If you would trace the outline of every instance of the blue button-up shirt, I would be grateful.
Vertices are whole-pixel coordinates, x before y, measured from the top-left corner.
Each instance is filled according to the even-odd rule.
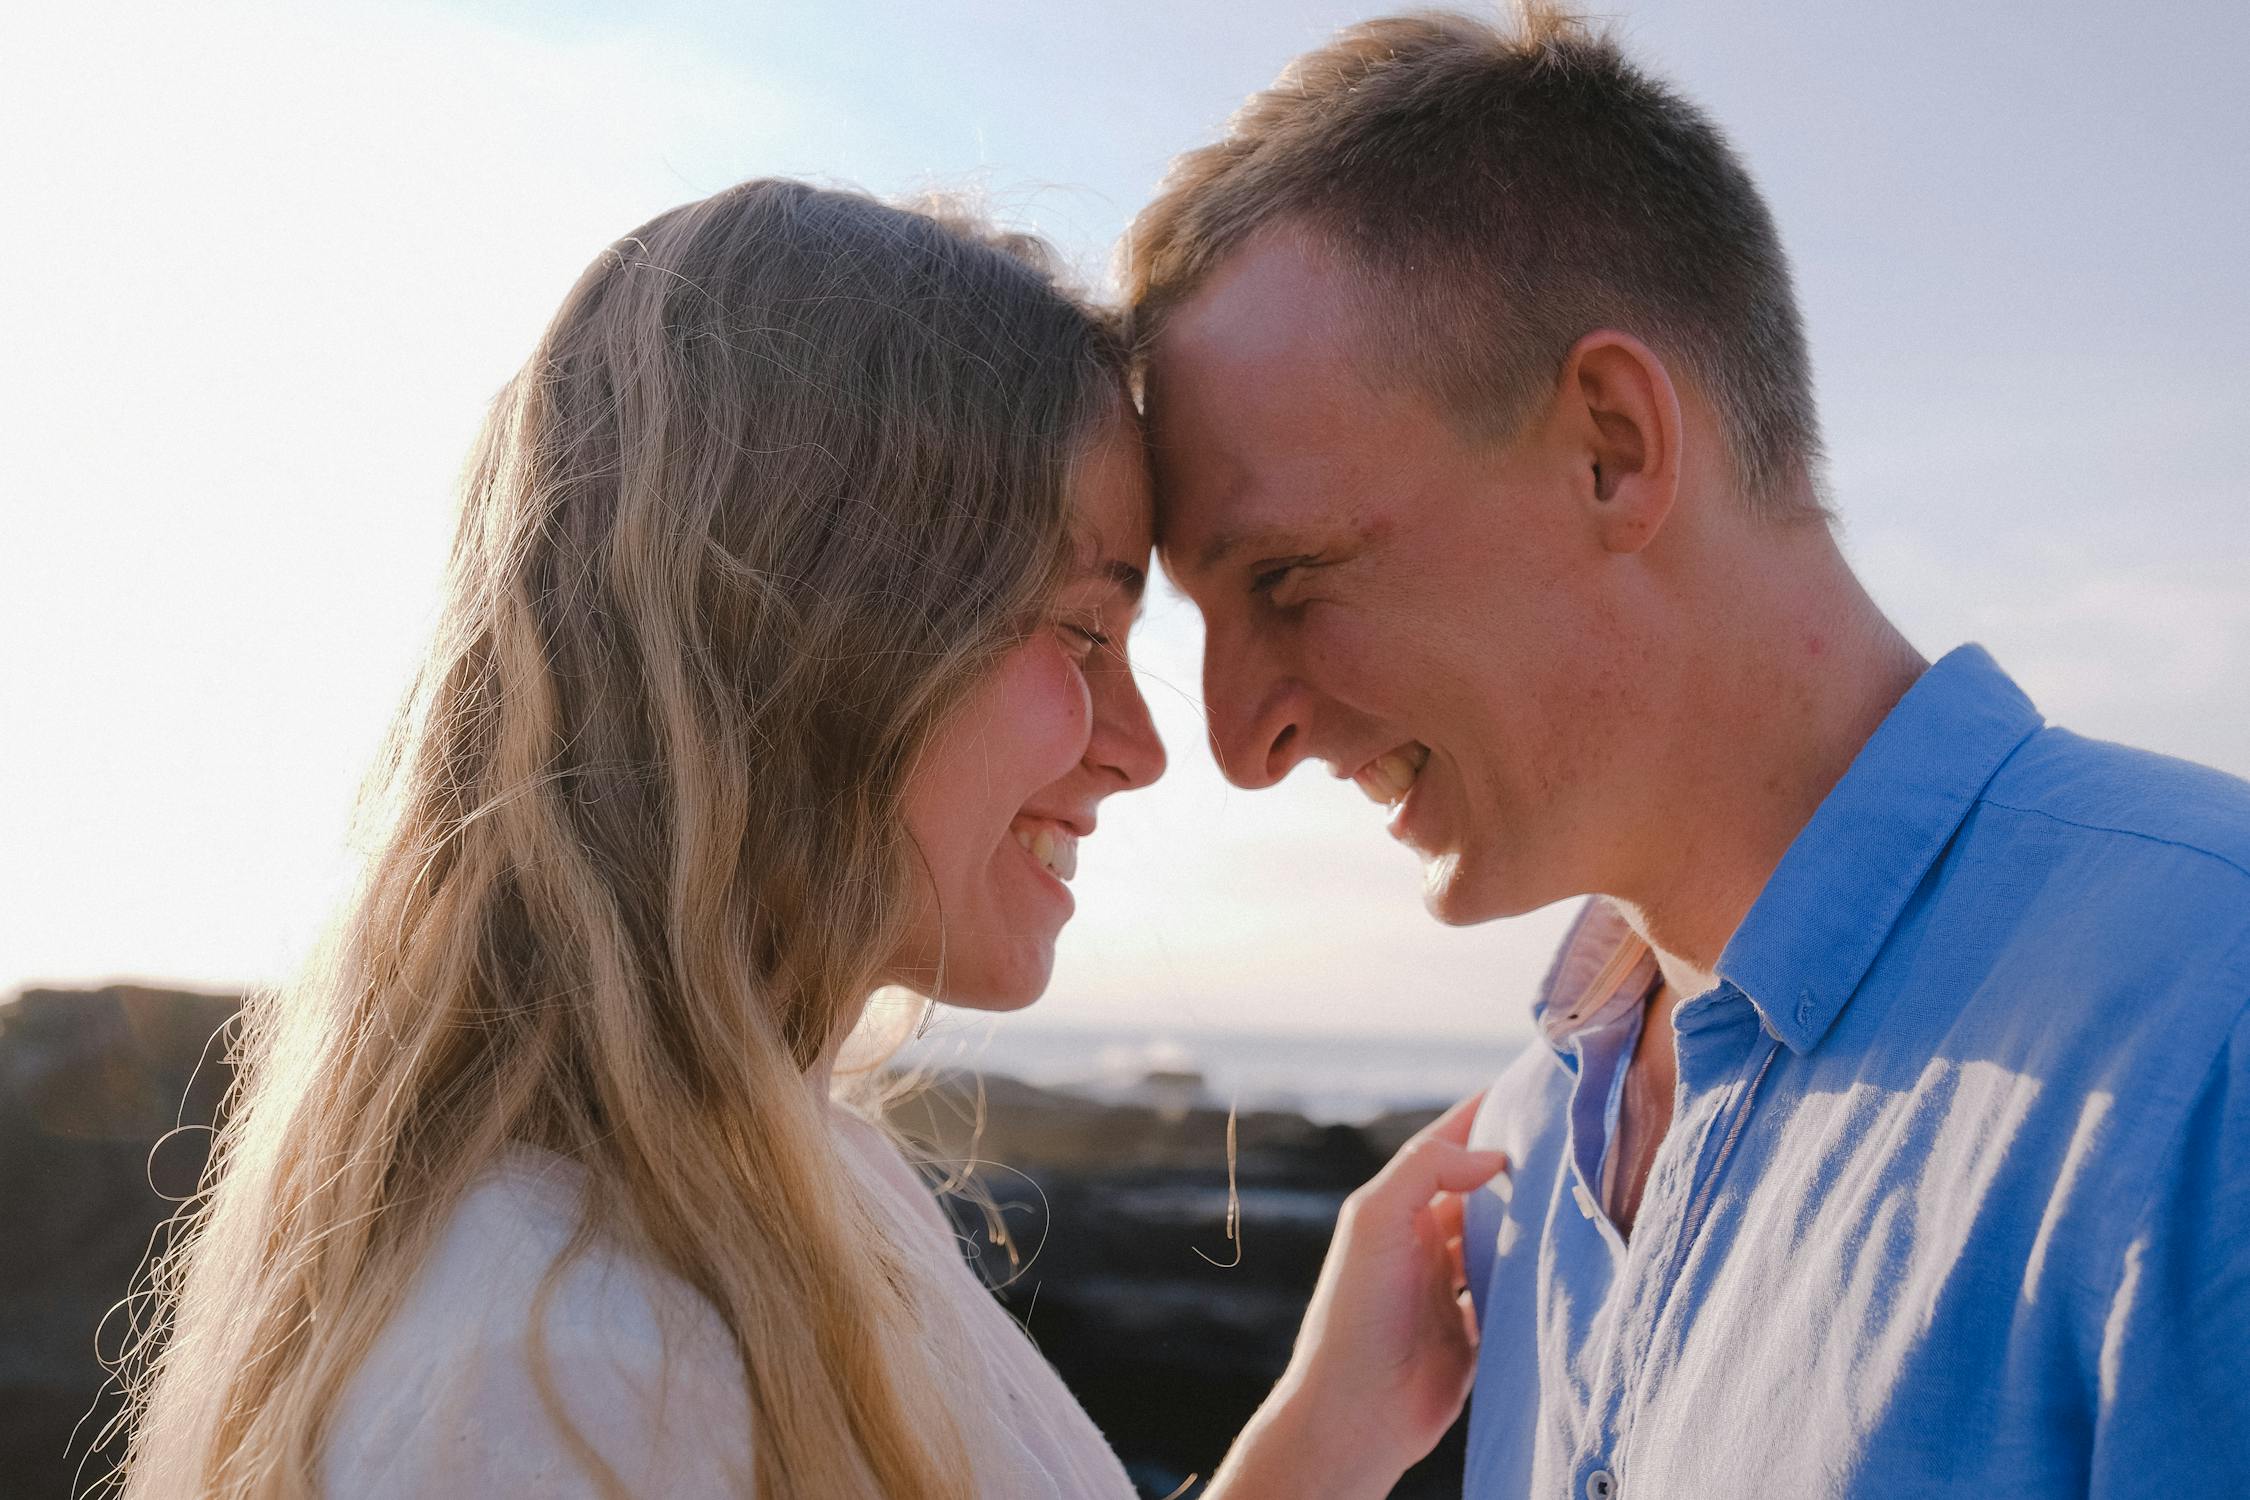
[[[1719,985],[1676,1006],[1677,1102],[1628,1241],[1604,1214],[1603,1175],[1650,972],[1648,955],[1607,902],[1588,905],[1535,1008],[1543,1034],[1488,1094],[1474,1137],[1516,1163],[1506,1192],[1473,1195],[1463,1244],[1484,1338],[1469,1422],[1468,1496],[1731,1500],[1747,1497],[2250,1495],[2250,784],[2203,768],[2050,729],[1986,654],[1972,646],[1939,661],[1896,706],[1790,848],[1718,963]]]

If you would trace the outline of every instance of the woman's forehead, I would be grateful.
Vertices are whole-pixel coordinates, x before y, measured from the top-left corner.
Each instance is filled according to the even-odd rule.
[[[1145,566],[1153,535],[1153,493],[1147,460],[1138,424],[1121,421],[1109,424],[1082,457],[1072,484],[1073,529],[1078,541],[1080,571],[1087,573],[1103,573],[1131,586],[1136,598],[1145,580]]]

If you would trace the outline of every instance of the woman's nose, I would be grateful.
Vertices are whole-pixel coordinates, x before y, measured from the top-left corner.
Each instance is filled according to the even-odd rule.
[[[1135,790],[1151,784],[1161,776],[1167,765],[1166,754],[1134,672],[1120,664],[1102,697],[1108,701],[1096,704],[1096,733],[1089,747],[1089,758],[1118,780],[1113,790]]]

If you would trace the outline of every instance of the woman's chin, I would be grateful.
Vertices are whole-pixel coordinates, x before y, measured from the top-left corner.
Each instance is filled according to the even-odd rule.
[[[1029,1008],[1041,997],[1038,992],[1025,995],[1007,994],[984,995],[945,1002],[958,1008],[989,1014],[1001,1014],[1017,1012]]]
[[[945,986],[937,998],[944,1004],[967,1010],[995,1013],[1017,1012],[1037,1002],[1048,988],[1053,968],[1053,948],[1047,943],[1033,953],[1017,955],[1012,962],[989,965],[950,964]]]

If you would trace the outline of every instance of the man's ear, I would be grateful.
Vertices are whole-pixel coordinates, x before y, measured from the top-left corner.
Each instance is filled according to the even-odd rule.
[[[1615,330],[1598,330],[1582,337],[1568,355],[1557,390],[1557,407],[1580,470],[1575,488],[1602,545],[1613,553],[1635,553],[1648,544],[1665,523],[1679,490],[1682,421],[1679,397],[1663,361],[1642,342]]]

